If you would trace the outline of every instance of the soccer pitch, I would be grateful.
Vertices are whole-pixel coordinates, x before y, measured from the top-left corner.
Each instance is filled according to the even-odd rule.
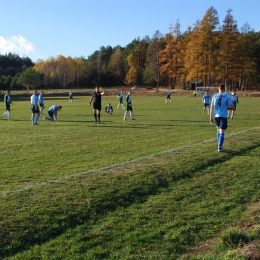
[[[209,116],[202,114],[203,105],[200,98],[184,97],[173,97],[173,103],[164,103],[164,97],[137,97],[133,95],[133,107],[135,120],[130,120],[129,114],[126,121],[123,121],[124,110],[122,108],[116,109],[117,105],[116,97],[104,96],[102,102],[101,125],[95,125],[92,110],[92,106],[88,106],[89,97],[75,97],[72,104],[68,103],[68,98],[63,97],[57,98],[45,98],[45,116],[47,113],[47,109],[54,104],[64,106],[58,114],[58,122],[42,121],[43,115],[39,121],[40,126],[32,126],[30,119],[31,115],[29,99],[15,100],[12,109],[12,122],[5,119],[0,121],[1,134],[0,139],[1,145],[5,148],[1,150],[1,173],[3,180],[0,187],[1,192],[20,188],[42,182],[64,177],[78,173],[122,163],[183,146],[193,145],[215,137],[215,126],[209,124]],[[234,133],[260,126],[260,119],[258,105],[259,100],[252,98],[241,99],[234,119],[229,121],[225,145],[228,149],[228,135]],[[112,116],[105,114],[104,109],[108,101],[114,106],[114,112]],[[216,150],[213,145],[212,152]]]
[[[216,132],[216,126],[209,123],[209,114],[203,114],[203,104],[201,98],[178,96],[172,96],[172,103],[165,104],[165,97],[145,96],[136,96],[133,92],[133,108],[135,120],[130,120],[129,113],[126,121],[122,120],[125,111],[120,106],[118,110],[116,96],[102,96],[101,124],[95,125],[92,110],[92,106],[88,106],[90,96],[75,96],[72,103],[65,97],[45,97],[45,116],[49,107],[53,105],[62,105],[62,109],[58,114],[58,122],[43,121],[43,115],[39,121],[39,126],[32,126],[30,121],[31,115],[29,99],[13,97],[12,120],[1,119],[0,124],[1,133],[0,140],[2,147],[1,151],[0,194],[2,211],[12,218],[7,221],[3,221],[1,225],[6,225],[12,230],[14,218],[11,212],[13,208],[22,224],[21,233],[26,229],[27,223],[32,224],[30,214],[35,216],[47,208],[51,200],[61,199],[62,204],[61,194],[68,191],[64,198],[72,202],[77,190],[77,185],[87,183],[86,190],[96,192],[99,186],[109,187],[118,181],[118,185],[130,181],[133,172],[142,172],[143,189],[149,182],[149,177],[144,174],[154,167],[157,175],[166,165],[175,172],[193,172],[199,174],[204,163],[210,162],[210,167],[214,168],[218,163],[235,158],[234,167],[239,159],[238,152],[242,154],[243,149],[259,148],[260,113],[259,108],[259,98],[239,98],[239,105],[233,119],[228,121],[223,153],[217,153]],[[11,255],[28,248],[29,244],[34,244],[25,234],[12,238],[8,236],[5,227],[1,235],[7,236],[6,241],[0,243],[2,251],[7,255]],[[88,208],[88,195],[81,195],[81,202],[76,201],[74,206],[67,209],[82,214],[81,204]],[[70,224],[66,221],[67,228],[59,228],[59,219],[50,228],[50,237],[56,237],[68,229]],[[113,115],[109,116],[104,112],[105,106],[110,102],[114,109]],[[35,233],[40,243],[45,242],[50,238],[41,237],[40,227]],[[28,239],[28,246],[23,246],[23,239]],[[96,196],[101,197],[104,191],[100,190]],[[39,220],[40,226],[49,220]],[[35,201],[27,204],[27,197]],[[19,201],[23,205],[19,214],[19,209]],[[29,212],[21,210],[27,205]],[[19,226],[14,225],[16,230],[19,234]],[[85,220],[89,215],[87,214],[81,221]],[[250,166],[250,156],[247,162]]]
[[[45,98],[46,112],[49,107],[55,104],[64,106],[58,114],[58,122],[42,121],[42,115],[38,126],[32,126],[30,120],[31,114],[29,100],[14,101],[12,108],[12,121],[2,120],[0,125],[2,134],[0,140],[3,147],[8,147],[7,152],[4,148],[1,152],[2,164],[2,174],[5,184],[0,186],[2,191],[20,188],[27,185],[64,177],[73,174],[124,162],[167,150],[179,146],[196,143],[214,136],[214,128],[208,122],[208,115],[202,115],[202,105],[201,100],[180,97],[173,100],[172,104],[164,104],[164,98],[148,97],[133,97],[133,105],[135,120],[130,120],[129,115],[126,121],[123,121],[124,110],[122,108],[116,109],[117,104],[116,97],[108,97],[104,96],[102,102],[101,125],[95,125],[92,110],[92,106],[88,106],[89,97],[76,97],[71,105],[66,98]],[[105,105],[109,102],[114,106],[114,112],[112,116],[106,115],[104,111]]]

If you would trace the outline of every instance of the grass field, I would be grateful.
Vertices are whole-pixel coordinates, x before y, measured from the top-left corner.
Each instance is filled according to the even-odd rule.
[[[209,116],[202,113],[202,102],[200,98],[181,96],[173,96],[173,104],[164,104],[164,97],[148,96],[137,96],[133,92],[133,104],[135,119],[123,121],[123,108],[116,109],[117,104],[116,96],[103,96],[102,105],[101,124],[95,126],[92,107],[88,106],[90,96],[75,96],[71,105],[67,97],[45,97],[46,109],[55,104],[64,106],[59,113],[57,122],[43,121],[41,116],[38,126],[31,126],[30,101],[26,98],[13,98],[12,115],[11,122],[5,118],[0,120],[1,165],[0,178],[0,259],[174,259],[246,259],[247,254],[260,254],[260,119],[259,98],[240,98],[240,104],[233,120],[229,120],[229,125],[226,133],[223,153],[217,153],[216,128],[209,123]],[[103,112],[107,102],[113,103],[114,113],[111,117]]]

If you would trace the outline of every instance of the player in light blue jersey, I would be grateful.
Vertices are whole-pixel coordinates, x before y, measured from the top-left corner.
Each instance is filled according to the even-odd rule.
[[[218,90],[219,88],[219,93],[213,96],[210,111],[210,123],[212,124],[214,120],[213,117],[214,116],[217,129],[217,133],[218,151],[221,152],[223,151],[222,146],[223,148],[224,138],[224,132],[226,128],[227,130],[227,114],[228,109],[235,109],[235,108],[230,97],[226,92],[225,94],[225,86],[224,84],[220,84]]]
[[[123,104],[124,96],[123,91],[122,91],[118,94],[117,98],[119,101],[118,105],[117,106],[117,110],[120,106],[121,105],[124,110],[125,108]]]
[[[52,105],[54,106],[52,106],[48,109],[48,113],[49,117],[44,117],[44,120],[54,121],[55,119],[55,121],[59,120],[57,118],[57,112],[61,110],[62,108],[62,106]]]
[[[211,98],[209,94],[208,95],[208,91],[205,91],[205,93],[202,98],[203,103],[204,105],[203,110],[203,114],[205,114],[206,107],[208,110],[208,115],[210,111],[210,104]]]
[[[228,110],[228,118],[230,118],[230,113],[231,115],[231,119],[233,119],[234,115],[234,113],[236,110],[237,105],[239,105],[238,98],[238,97],[235,90],[234,89],[231,93],[231,99],[235,108],[234,110]]]
[[[169,89],[166,93],[166,98],[165,102],[166,104],[169,99],[170,103],[172,103],[171,96],[171,92]]]
[[[39,101],[38,100],[38,91],[36,90],[34,90],[34,94],[31,97],[31,104],[32,118],[31,116],[32,125],[38,125],[38,121],[40,116],[40,113],[38,105]]]
[[[43,114],[43,109],[45,108],[44,103],[43,92],[42,90],[39,96],[38,95],[38,100],[40,108],[40,114],[44,115]]]

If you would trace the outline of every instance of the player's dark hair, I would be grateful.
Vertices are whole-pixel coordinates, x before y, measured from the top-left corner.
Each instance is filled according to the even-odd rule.
[[[220,84],[219,86],[221,90],[225,90],[225,85],[224,84]]]

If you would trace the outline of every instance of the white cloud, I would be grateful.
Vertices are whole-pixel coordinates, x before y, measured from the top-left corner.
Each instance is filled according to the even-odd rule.
[[[10,53],[14,53],[22,57],[27,56],[29,56],[30,53],[34,52],[36,48],[35,47],[32,43],[28,41],[23,37],[20,35],[16,36],[13,36],[9,38],[5,38],[2,36],[0,36],[0,54],[4,55],[5,54]]]

